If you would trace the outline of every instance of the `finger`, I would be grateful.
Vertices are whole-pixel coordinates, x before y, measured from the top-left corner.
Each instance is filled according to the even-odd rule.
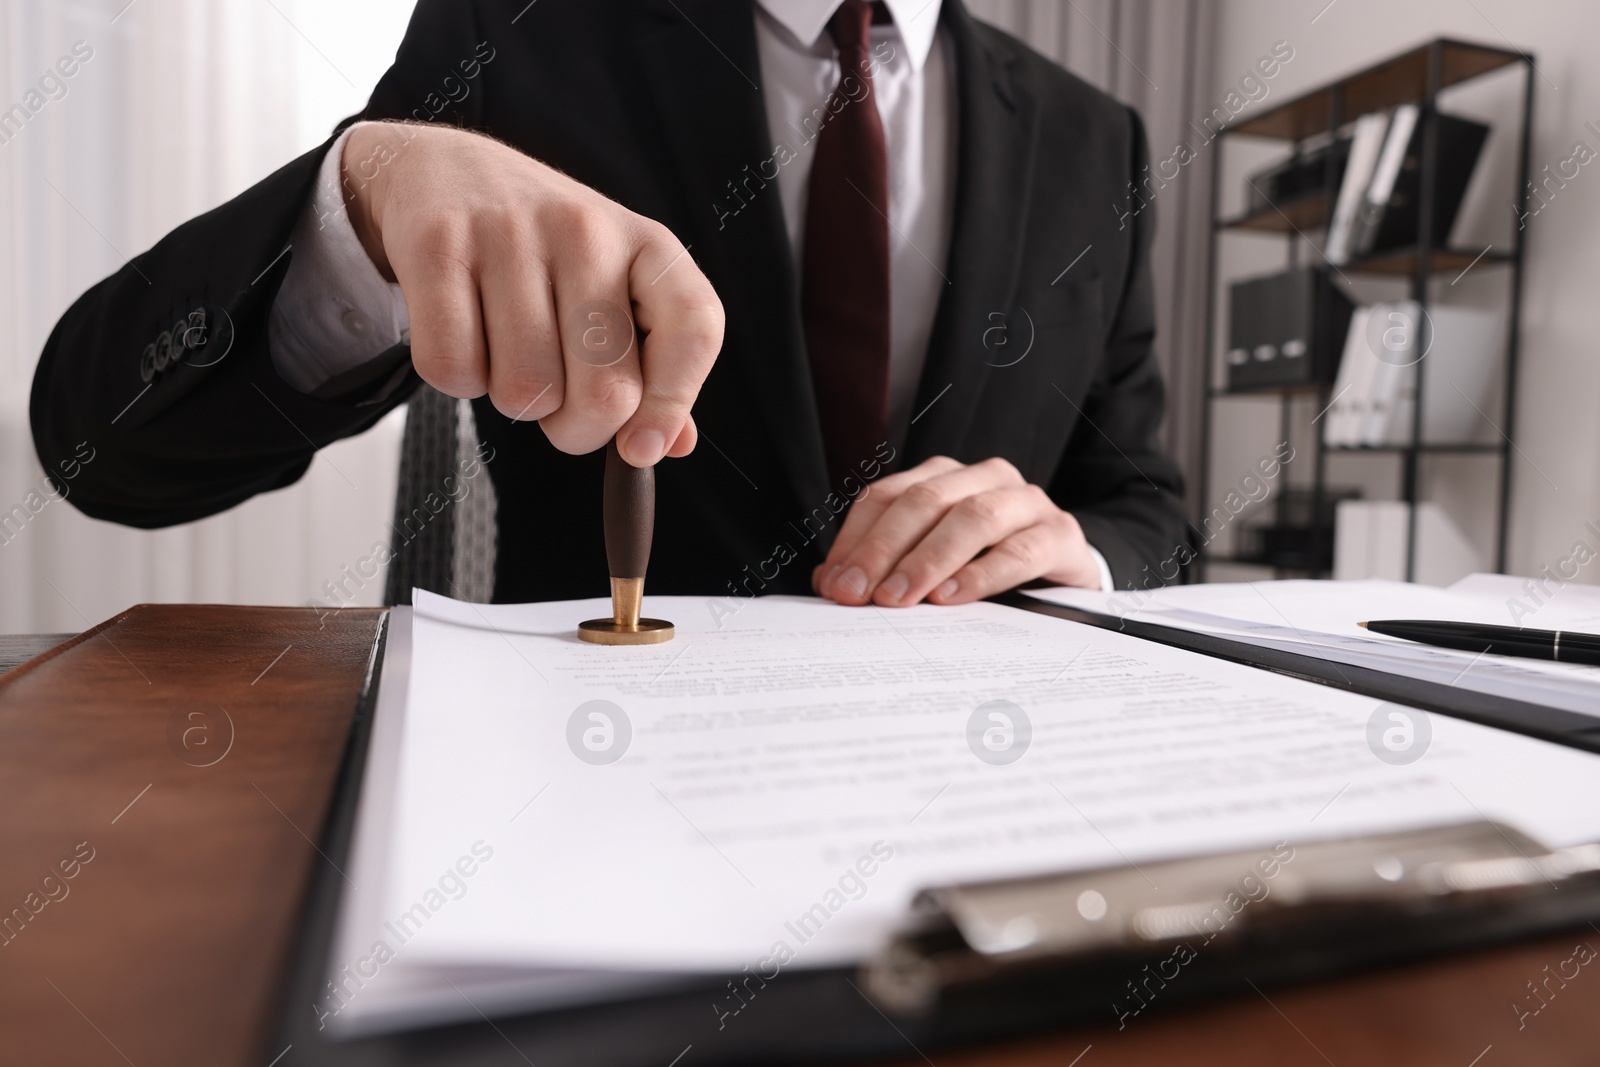
[[[724,327],[724,311],[715,291],[682,246],[666,228],[652,224],[627,276],[635,314],[644,336],[640,355],[643,379],[640,403],[619,434],[618,445],[623,457],[636,466],[648,466],[660,460],[680,437],[701,387],[721,349]]]
[[[825,566],[840,564],[851,554],[871,527],[889,506],[912,485],[952,471],[963,469],[964,465],[949,457],[935,456],[909,470],[886,476],[869,484],[864,492],[856,498],[826,557]],[[828,593],[819,589],[822,596]]]
[[[1001,542],[1017,532],[1049,519],[1058,511],[1041,488],[1025,484],[967,496],[952,507],[937,524],[899,559],[877,590],[876,602],[885,606],[899,606],[917,603],[986,549]]]
[[[894,499],[840,562],[844,566],[833,582],[841,603],[862,603],[875,598],[878,585],[890,576],[898,563],[956,508],[963,507],[963,502],[998,489],[1021,486],[1021,479],[1015,468],[1003,460],[991,460],[968,467],[962,467],[910,485]],[[885,593],[892,602],[899,603],[904,595],[903,583],[898,582]]]
[[[585,454],[605,446],[637,409],[642,387],[637,339],[626,292],[626,250],[616,241],[603,217],[586,215],[590,207],[572,207],[561,229],[562,237],[550,266],[558,326],[562,342],[565,396],[561,407],[540,422],[555,447],[573,454]]]
[[[673,458],[681,458],[691,453],[697,443],[698,437],[697,425],[690,414],[677,439],[668,451],[667,455]]]
[[[871,586],[865,573],[852,573],[848,582],[840,581],[847,562],[889,508],[914,486],[943,475],[966,469],[964,465],[950,457],[935,456],[910,469],[875,481],[854,502],[820,569],[821,573],[814,576],[814,588],[819,595],[832,598],[841,603],[860,605],[870,600]]]
[[[554,300],[548,280],[527,255],[506,254],[486,270],[481,287],[489,366],[489,395],[497,411],[516,421],[537,421],[561,408],[564,398],[564,366]]]
[[[468,265],[471,254],[466,247],[468,238],[441,230],[404,245],[405,254],[392,256],[392,264],[408,308],[413,365],[422,379],[450,397],[470,399],[481,396],[489,390],[489,369],[476,276]]]
[[[928,596],[929,602],[945,605],[965,604],[1011,589],[1045,573],[1051,566],[1050,560],[1059,555],[1062,532],[1057,523],[1046,522],[1019,530],[990,548],[985,554],[973,560],[939,585]]]

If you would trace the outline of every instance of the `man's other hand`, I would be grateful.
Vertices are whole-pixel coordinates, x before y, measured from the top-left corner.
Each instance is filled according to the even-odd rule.
[[[880,479],[855,501],[826,560],[812,574],[816,593],[847,605],[907,606],[926,600],[936,604],[967,604],[1038,578],[1060,585],[1100,588],[1100,568],[1074,515],[1057,507],[1043,489],[1026,482],[1013,465],[999,457],[968,466],[946,457],[934,457],[912,469]]]
[[[721,346],[725,315],[713,288],[668,228],[625,209],[584,185],[491,138],[455,129],[378,123],[355,129],[344,146],[345,194],[352,225],[377,269],[400,284],[409,311],[412,358],[418,374],[437,389],[458,399],[488,395],[498,411],[511,418],[538,421],[555,447],[572,454],[592,452],[616,434],[622,457],[638,467],[691,452],[697,437],[690,410]]]

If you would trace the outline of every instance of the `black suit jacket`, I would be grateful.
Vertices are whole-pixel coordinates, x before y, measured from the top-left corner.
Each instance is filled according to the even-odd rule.
[[[702,440],[692,457],[661,463],[650,589],[658,593],[806,592],[854,486],[830,485],[804,348],[797,286],[772,170],[750,0],[420,0],[399,53],[360,117],[425,120],[487,131],[673,229],[710,279],[726,308],[726,343],[694,410]],[[1146,158],[1142,126],[1133,112],[946,0],[942,16],[955,44],[959,104],[956,195],[949,263],[909,437],[885,469],[904,469],[938,453],[968,462],[1001,455],[1077,517],[1091,542],[1107,557],[1118,585],[1145,584],[1189,546],[1176,467],[1156,446],[1164,396],[1156,359],[1149,254],[1151,214],[1121,210]],[[37,370],[30,408],[40,460],[87,515],[147,528],[194,520],[299,479],[317,447],[366,429],[408,394],[404,387],[373,403],[370,389],[330,400],[299,394],[276,375],[267,348],[267,313],[294,251],[285,248],[328,146],[324,144],[217,209],[186,223],[79,299],[52,332]],[[474,406],[499,501],[498,600],[527,600],[602,595],[606,573],[600,529],[601,454],[574,458],[554,450],[536,425],[511,423],[482,398]],[[146,345],[201,303],[232,336],[226,356],[180,359],[151,377]]]

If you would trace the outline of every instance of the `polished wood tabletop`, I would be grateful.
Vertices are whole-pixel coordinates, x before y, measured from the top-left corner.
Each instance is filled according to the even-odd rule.
[[[380,611],[165,605],[137,607],[0,677],[0,920],[0,1022],[0,1064],[249,1064],[294,1067],[298,1050],[274,1048],[274,1026],[310,885],[334,863],[321,850],[354,712],[368,679]],[[1153,1064],[1497,1067],[1504,1064],[1600,1064],[1600,967],[1592,966],[1600,931],[1590,926],[1566,935],[1295,986],[1267,986],[1169,1011],[1153,1009],[1117,1027],[1107,1004],[1106,1023],[986,1047],[906,1049],[898,1064],[949,1067],[1100,1067]],[[524,1062],[505,1047],[505,1063]]]
[[[0,676],[0,1060],[7,1064],[264,1064],[298,916],[319,855],[317,847],[382,613],[374,610],[319,613],[308,609],[159,605],[132,609]]]
[[[76,636],[69,633],[55,634],[10,634],[0,635],[0,675],[5,672]]]

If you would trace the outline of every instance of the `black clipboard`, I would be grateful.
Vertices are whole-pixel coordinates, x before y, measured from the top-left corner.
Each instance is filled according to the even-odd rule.
[[[1138,968],[1141,951],[1153,965],[1167,954],[1158,946],[1086,955],[1067,966],[1029,969],[1019,983],[1009,970],[991,981],[966,984],[931,1010],[899,1011],[886,997],[870,998],[871,968],[787,971],[756,989],[739,973],[657,995],[341,1040],[320,1027],[316,1009],[336,928],[343,881],[331,864],[320,865],[302,912],[301,934],[280,984],[282,1008],[274,1031],[263,1036],[263,1063],[282,1053],[282,1067],[342,1067],[559,1064],[563,1067],[697,1067],[703,1065],[792,1064],[926,1055],[937,1049],[1010,1039],[1074,1025],[1115,1021],[1118,991]],[[1479,948],[1570,928],[1600,913],[1600,894],[1556,908],[1493,906],[1463,922],[1377,924],[1382,935],[1291,948],[1269,939],[1199,958],[1161,1000],[1159,1011],[1243,987],[1322,979],[1342,972],[1442,952]],[[1600,753],[1600,727],[1584,716],[1140,622],[1123,621],[1010,593],[997,602],[1200,652]],[[341,867],[348,860],[373,721],[388,617],[375,636],[374,662],[360,696],[321,850]],[[927,922],[910,919],[909,937],[917,937]],[[746,992],[735,1002],[730,984],[738,981]]]
[[[559,1064],[563,1067],[669,1067],[801,1063],[916,1055],[916,1051],[998,1039],[1096,1018],[1094,1010],[1063,1010],[1063,1005],[1022,1003],[997,1012],[957,1013],[921,1020],[890,1018],[862,993],[860,975],[848,969],[783,971],[731,1018],[724,1014],[730,1005],[727,982],[746,977],[734,974],[667,994],[342,1040],[319,1026],[316,1009],[334,939],[344,881],[332,865],[345,866],[350,854],[382,670],[372,667],[361,692],[327,825],[319,836],[319,846],[331,863],[320,865],[302,913],[300,938],[280,988],[282,1009],[274,1032],[264,1036],[262,1063],[283,1052],[277,1067],[377,1067],[383,1065],[475,1067]],[[377,633],[373,664],[381,664],[388,617]]]
[[[1141,639],[1263,669],[1355,693],[1426,710],[1600,754],[1600,718],[1569,711],[1338,662],[1328,658],[1253,645],[1248,642],[1050,603],[1021,593],[1010,593],[994,599],[998,603],[1097,627],[1116,630]]]

